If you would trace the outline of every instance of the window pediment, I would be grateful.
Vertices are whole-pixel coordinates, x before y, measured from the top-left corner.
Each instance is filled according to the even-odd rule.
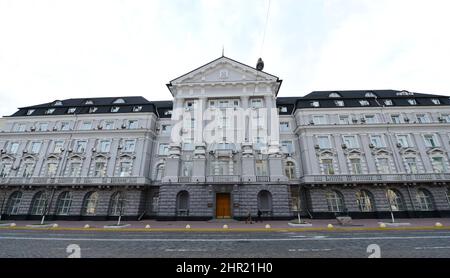
[[[378,156],[388,156],[392,154],[393,153],[389,150],[385,148],[380,148],[382,149],[377,149],[372,152],[373,155]]]
[[[334,157],[336,155],[335,151],[328,149],[324,150],[321,150],[317,151],[317,155],[321,157]]]
[[[402,150],[399,152],[403,155],[417,155],[418,153],[415,149],[411,148],[406,148]]]
[[[436,153],[440,154],[444,154],[447,152],[444,149],[437,147],[433,148],[432,148],[428,150],[427,151],[428,154],[436,154]]]

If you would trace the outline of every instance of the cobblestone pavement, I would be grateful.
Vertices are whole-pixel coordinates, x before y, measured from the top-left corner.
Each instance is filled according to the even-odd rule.
[[[147,233],[137,232],[96,232],[32,230],[0,230],[0,258],[7,258],[49,258],[58,257],[62,258],[72,256],[107,258],[113,257],[148,258],[183,258],[190,257],[213,258],[312,258],[316,257],[327,258],[333,257],[346,258],[365,258],[372,256],[409,258],[413,257],[430,258],[450,258],[450,231],[446,230],[436,231],[399,231],[353,232],[259,232],[246,233],[212,232],[207,233],[177,232],[166,233],[160,232]]]

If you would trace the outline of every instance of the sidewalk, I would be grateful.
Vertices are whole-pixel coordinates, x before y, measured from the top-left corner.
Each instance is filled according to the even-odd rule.
[[[57,227],[35,228],[27,227],[27,225],[38,224],[38,220],[24,221],[19,221],[9,220],[0,222],[0,231],[6,229],[40,229],[64,230],[121,231],[217,231],[309,231],[332,230],[344,230],[367,231],[380,229],[391,230],[450,229],[450,218],[424,218],[420,219],[416,218],[411,219],[396,219],[395,223],[410,223],[410,225],[395,227],[388,225],[384,228],[380,228],[380,222],[390,223],[390,219],[354,219],[350,225],[340,225],[335,219],[321,220],[305,220],[313,225],[310,227],[293,227],[288,224],[289,221],[265,221],[246,225],[245,221],[227,220],[197,221],[158,221],[154,220],[132,221],[124,221],[120,223],[128,226],[114,229],[103,227],[109,225],[114,225],[118,222],[112,221],[48,221],[47,224],[57,224]],[[16,223],[13,227],[4,225],[7,223]],[[443,227],[434,227],[437,222],[441,223]],[[329,223],[333,225],[333,229],[328,227]],[[188,224],[191,228],[185,228]],[[89,228],[84,227],[89,224]],[[227,228],[223,227],[227,224]]]

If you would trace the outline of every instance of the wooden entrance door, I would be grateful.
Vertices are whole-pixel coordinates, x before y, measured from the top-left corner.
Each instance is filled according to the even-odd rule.
[[[216,196],[216,218],[231,218],[230,193],[217,193]]]

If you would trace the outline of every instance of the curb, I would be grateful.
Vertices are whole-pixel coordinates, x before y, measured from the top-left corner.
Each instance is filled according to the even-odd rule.
[[[154,228],[150,229],[142,228],[123,228],[119,229],[97,228],[89,228],[88,230],[82,227],[78,228],[65,228],[61,227],[53,228],[43,228],[21,227],[0,227],[0,230],[36,230],[63,231],[104,232],[177,232],[310,232],[314,231],[333,232],[364,231],[387,231],[432,230],[450,230],[450,226],[437,227],[431,226],[403,227],[390,227],[382,228],[378,227],[356,228],[335,227],[332,229],[326,227],[324,228],[273,228],[269,229],[265,228],[231,228],[227,229],[219,228],[192,228],[188,229],[184,228]]]

